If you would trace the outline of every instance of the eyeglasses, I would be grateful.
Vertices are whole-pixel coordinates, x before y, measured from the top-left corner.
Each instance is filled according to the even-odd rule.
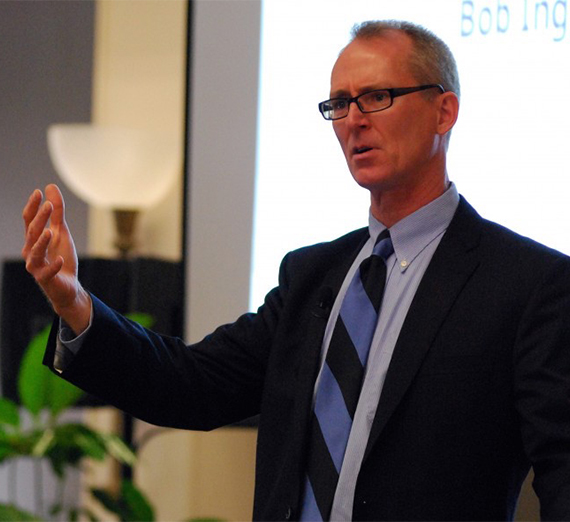
[[[445,90],[440,84],[428,84],[414,87],[398,88],[382,89],[366,92],[352,98],[333,98],[319,103],[319,110],[326,120],[336,120],[344,118],[348,115],[351,102],[356,103],[362,113],[369,113],[381,111],[389,108],[392,104],[394,98],[408,94],[433,88],[438,88],[443,94]]]

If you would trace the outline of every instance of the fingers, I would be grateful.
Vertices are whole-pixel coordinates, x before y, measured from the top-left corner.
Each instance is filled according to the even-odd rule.
[[[31,220],[26,222],[26,229],[25,242],[22,251],[22,257],[27,258],[31,250],[39,239],[45,228],[49,220],[53,210],[53,204],[47,201],[37,209]]]
[[[52,222],[56,226],[65,223],[65,205],[64,200],[62,194],[57,185],[51,184],[46,187],[45,191],[46,195],[46,200],[50,202],[53,206],[53,212],[51,216]]]
[[[44,266],[33,275],[36,280],[44,290],[49,295],[47,288],[50,281],[55,278],[62,268],[64,263],[62,257],[58,256],[53,262]]]
[[[42,194],[40,190],[36,189],[30,196],[24,208],[22,216],[24,221],[25,228],[26,234],[28,229],[29,225],[37,213],[39,208],[42,201]]]
[[[28,255],[26,257],[26,268],[28,272],[32,273],[36,272],[38,268],[42,268],[47,262],[47,252],[52,236],[52,232],[48,229],[44,229],[37,240],[30,246]]]
[[[42,287],[46,284],[59,273],[64,263],[62,256],[57,256],[50,262],[47,255],[49,245],[53,236],[51,230],[45,229],[30,249],[29,254],[26,258],[26,269],[36,280]]]
[[[25,242],[22,251],[22,256],[26,258],[50,220],[55,227],[65,225],[65,207],[62,195],[56,184],[50,184],[45,188],[46,200],[42,206],[43,195],[41,191],[37,189],[31,194],[23,211],[23,217],[25,228]]]

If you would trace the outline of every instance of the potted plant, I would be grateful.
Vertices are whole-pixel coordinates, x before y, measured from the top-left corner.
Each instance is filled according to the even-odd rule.
[[[18,377],[18,389],[21,406],[6,398],[0,398],[0,463],[16,458],[27,457],[41,461],[46,459],[58,482],[59,497],[45,512],[41,499],[42,492],[36,488],[36,507],[51,517],[63,516],[67,520],[76,520],[81,512],[93,520],[97,519],[93,514],[78,506],[65,506],[63,500],[64,485],[69,471],[80,466],[85,459],[100,461],[109,455],[120,463],[132,466],[136,459],[134,452],[116,435],[97,431],[80,422],[62,422],[62,414],[77,403],[84,393],[76,387],[52,374],[41,362],[49,333],[49,326],[35,336],[28,345],[21,364]],[[92,489],[90,494],[107,509],[118,515],[121,520],[155,520],[152,508],[142,493],[129,481],[123,481],[119,493],[115,494],[99,489]],[[42,513],[35,514],[24,511],[12,503],[0,504],[0,520],[40,520]],[[152,318],[145,314],[130,314],[131,318],[146,326],[151,326]],[[37,473],[42,473],[38,465]]]

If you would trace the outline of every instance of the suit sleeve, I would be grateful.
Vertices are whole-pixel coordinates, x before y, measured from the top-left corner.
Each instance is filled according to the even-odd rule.
[[[542,520],[570,520],[570,263],[567,258],[561,258],[543,279],[530,300],[520,324],[514,356],[514,389],[516,406],[520,416],[523,442],[535,473],[534,488],[540,501]]]
[[[286,291],[284,261],[280,275],[280,285],[267,295],[265,302],[255,314],[244,314],[236,322],[220,327],[201,341],[193,345],[186,345],[181,339],[158,334],[131,322],[93,296],[93,318],[92,325],[79,350],[61,376],[86,391],[141,419],[154,424],[187,429],[208,430],[244,419],[259,413],[266,366]],[[54,322],[44,361],[53,371],[53,361],[58,325]]]

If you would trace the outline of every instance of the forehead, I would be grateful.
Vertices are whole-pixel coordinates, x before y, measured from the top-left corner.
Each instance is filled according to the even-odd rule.
[[[367,39],[357,39],[351,42],[340,54],[333,68],[331,76],[331,93],[337,93],[341,92],[355,94],[363,89],[387,87],[402,87],[414,85],[414,79],[409,69],[409,59],[413,45],[411,39],[404,33],[396,31],[389,31],[384,36]]]

